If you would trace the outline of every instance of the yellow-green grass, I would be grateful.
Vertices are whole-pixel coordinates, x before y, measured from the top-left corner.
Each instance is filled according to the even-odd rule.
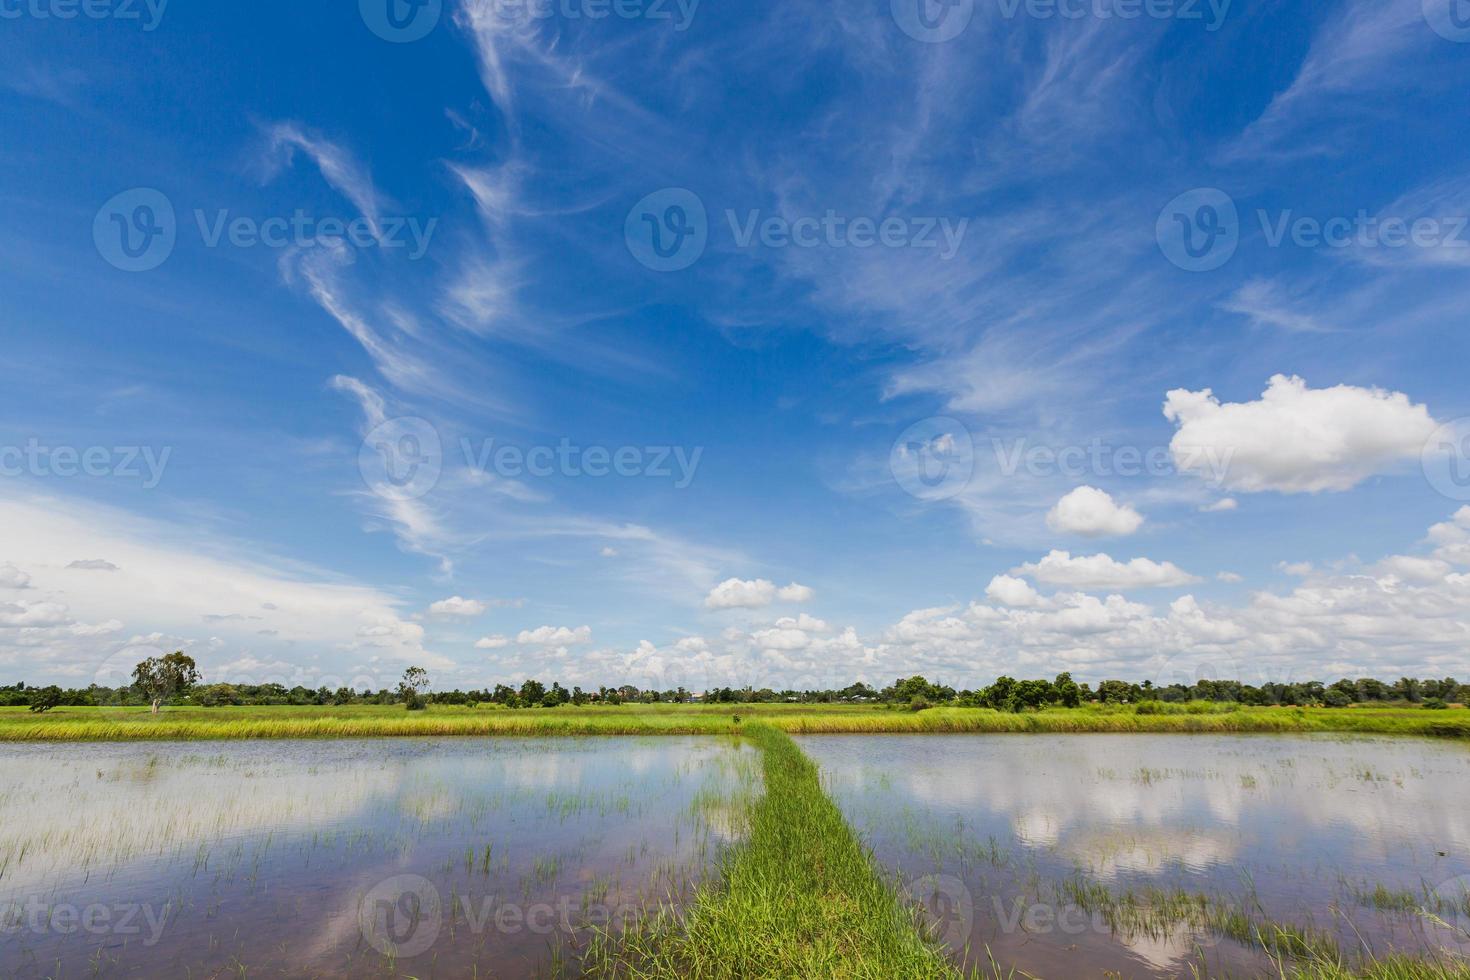
[[[591,944],[582,966],[593,976],[608,977],[730,980],[753,977],[799,980],[816,977],[897,980],[959,979],[938,945],[924,938],[913,908],[879,876],[869,854],[821,786],[817,768],[788,736],[763,722],[747,726],[746,734],[762,752],[763,795],[747,799],[746,836],[723,860],[720,880],[703,886],[682,919],[665,913],[622,935],[603,934]]]
[[[153,716],[146,707],[112,708],[62,707],[37,715],[23,708],[0,708],[0,741],[92,741],[413,736],[667,735],[732,733],[751,721],[763,721],[791,734],[964,733],[1261,733],[1336,732],[1420,735],[1470,738],[1470,710],[1454,709],[1437,711],[1411,707],[1325,709],[1251,708],[1201,703],[1145,707],[1097,705],[1014,714],[977,708],[935,708],[918,712],[878,705],[680,705],[564,706],[559,708],[511,710],[489,704],[473,708],[441,705],[410,713],[400,705],[201,707],[169,707]]]

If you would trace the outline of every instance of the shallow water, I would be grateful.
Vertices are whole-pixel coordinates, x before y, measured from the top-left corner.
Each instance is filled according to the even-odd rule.
[[[0,746],[0,976],[519,976],[552,973],[573,958],[594,927],[685,898],[733,835],[730,798],[753,775],[752,754],[729,740],[670,738],[382,740]]]
[[[1082,887],[1142,895],[1148,886],[1184,890],[1248,912],[1254,919],[1312,927],[1333,935],[1345,950],[1470,951],[1470,917],[1463,901],[1470,877],[1470,749],[1459,743],[1374,736],[1082,735],[808,736],[797,741],[822,768],[829,790],[884,867],[929,908],[935,927],[956,952],[969,945],[971,962],[984,962],[987,946],[1000,964],[1044,977],[1102,976],[1107,969],[1126,977],[1188,976],[1192,965],[1208,976],[1277,975],[1267,957],[1197,922],[1109,921],[1082,898]],[[1414,896],[1417,908],[1379,909],[1371,894],[1377,885]]]

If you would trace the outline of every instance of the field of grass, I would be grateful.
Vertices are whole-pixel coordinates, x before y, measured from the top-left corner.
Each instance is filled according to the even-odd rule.
[[[144,707],[117,708],[63,707],[38,715],[23,708],[0,708],[0,741],[91,741],[429,736],[472,736],[725,734],[739,731],[747,722],[762,721],[791,734],[962,733],[1248,733],[1349,732],[1470,738],[1470,711],[1462,708],[1436,711],[1413,707],[1293,708],[1248,708],[1216,704],[1141,706],[1090,706],[1015,714],[976,708],[934,708],[918,712],[878,705],[679,705],[565,706],[553,709],[510,710],[486,704],[474,708],[440,705],[412,713],[399,706],[357,705],[346,706],[168,707],[155,717]]]

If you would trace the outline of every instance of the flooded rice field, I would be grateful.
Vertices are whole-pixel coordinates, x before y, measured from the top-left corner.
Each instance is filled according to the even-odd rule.
[[[1041,977],[1281,976],[1275,957],[1405,952],[1433,956],[1470,951],[1470,753],[1464,744],[1397,738],[1091,734],[1048,736],[808,736],[797,741],[822,768],[828,790],[888,874],[928,909],[933,926],[956,955],[977,966],[988,960]]]
[[[649,909],[682,902],[738,831],[732,799],[758,779],[754,753],[729,740],[669,738],[388,740],[122,744],[9,745],[0,752],[0,977],[396,976],[499,977],[557,973],[591,933]]]

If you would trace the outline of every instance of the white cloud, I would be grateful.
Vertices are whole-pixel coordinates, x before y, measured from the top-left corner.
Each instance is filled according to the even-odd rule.
[[[498,634],[480,638],[475,644],[476,649],[486,650],[503,648],[510,644],[507,637]]]
[[[1223,309],[1248,317],[1254,326],[1266,326],[1297,333],[1324,333],[1330,331],[1315,315],[1299,310],[1296,305],[1300,303],[1289,288],[1271,280],[1253,279],[1248,281],[1221,305]]]
[[[1375,568],[1376,574],[1386,577],[1390,576],[1406,581],[1421,584],[1431,584],[1442,581],[1452,572],[1452,566],[1444,560],[1414,556],[1397,555],[1382,559]]]
[[[546,626],[542,626],[532,630],[522,630],[517,637],[517,642],[522,645],[543,646],[563,646],[590,643],[592,635],[590,627],[584,625],[575,628]]]
[[[803,649],[809,645],[811,638],[807,632],[797,629],[772,628],[758,631],[752,634],[752,640],[756,645],[767,649],[780,650],[794,650]]]
[[[1406,394],[1342,385],[1326,389],[1309,389],[1302,378],[1275,375],[1259,401],[1222,404],[1209,389],[1196,392],[1179,389],[1168,392],[1163,413],[1179,427],[1170,445],[1176,466],[1236,491],[1297,493],[1346,490],[1407,460],[1417,459],[1437,424],[1423,405],[1412,404]]]
[[[1239,583],[1243,581],[1243,577],[1237,573],[1227,571],[1223,571],[1217,574],[1217,579],[1222,582],[1233,584]]]
[[[606,558],[610,558],[618,556],[619,553],[617,549],[607,545],[600,550],[600,556]]]
[[[429,610],[433,615],[440,616],[463,617],[467,618],[483,614],[487,608],[487,604],[481,600],[467,599],[456,595],[445,599],[434,602],[430,605]]]
[[[814,598],[814,589],[795,583],[779,588],[772,582],[764,579],[748,580],[730,578],[715,586],[705,598],[705,607],[713,609],[728,609],[741,608],[752,609],[763,608],[778,600],[785,602],[806,602]]]
[[[1435,556],[1458,565],[1470,565],[1470,505],[1459,508],[1450,521],[1435,524],[1430,528],[1428,540],[1436,546]]]
[[[1089,590],[1127,589],[1181,586],[1200,581],[1170,562],[1156,562],[1146,558],[1136,558],[1126,563],[1120,562],[1105,554],[1074,557],[1066,551],[1054,550],[1039,562],[1026,564],[1012,570],[1014,574],[1023,574],[1045,583]]]
[[[1364,93],[1403,82],[1412,76],[1414,63],[1403,60],[1405,55],[1436,42],[1435,34],[1427,29],[1424,0],[1354,0],[1338,6],[1314,37],[1291,85],[1275,96],[1260,117],[1245,130],[1229,152],[1229,156],[1288,156],[1337,153],[1338,145],[1321,135],[1320,124]],[[1314,120],[1320,127],[1303,137],[1303,127]]]
[[[993,578],[985,601],[914,610],[872,636],[797,615],[748,631],[730,625],[713,638],[690,636],[661,646],[644,640],[631,649],[588,648],[574,659],[562,659],[565,648],[525,647],[494,659],[499,681],[555,674],[565,684],[596,685],[616,676],[643,688],[705,690],[714,686],[840,687],[859,679],[879,686],[915,672],[962,687],[989,684],[997,675],[1050,676],[1063,669],[1091,683],[1106,678],[1177,680],[1198,676],[1237,677],[1251,683],[1364,676],[1440,676],[1459,673],[1470,641],[1470,573],[1431,577],[1439,565],[1416,566],[1392,555],[1373,566],[1339,574],[1319,574],[1282,593],[1254,590],[1240,607],[1209,603],[1186,594],[1159,608],[1115,594],[1102,596],[1066,589],[1046,596],[1010,575]],[[1453,546],[1470,538],[1470,507],[1431,535],[1432,541]],[[568,639],[547,627],[547,641]],[[1424,573],[1413,581],[1402,574],[1417,569]]]
[[[1234,511],[1238,509],[1238,502],[1233,498],[1226,497],[1200,507],[1200,511],[1204,513],[1218,513]]]
[[[809,632],[826,632],[831,628],[827,622],[803,612],[795,617],[785,617],[778,619],[774,625],[778,628],[789,629],[798,629]]]
[[[0,627],[23,628],[52,627],[66,625],[71,621],[68,615],[68,607],[64,604],[52,602],[20,600],[16,602],[0,602]]]
[[[1143,517],[1130,506],[1117,504],[1109,494],[1102,490],[1087,485],[1075,489],[1060,499],[1047,515],[1046,524],[1054,531],[1092,537],[1129,535],[1137,531],[1144,521]]]
[[[24,621],[35,628],[0,632],[0,663],[16,663],[86,683],[117,648],[97,640],[125,629],[138,637],[160,636],[157,645],[195,649],[206,672],[230,655],[268,650],[307,669],[307,650],[320,669],[347,676],[364,657],[436,668],[454,667],[454,661],[425,649],[422,627],[401,617],[397,598],[321,569],[277,558],[246,542],[220,537],[203,528],[142,519],[117,509],[56,498],[0,498],[0,540],[48,598],[43,607],[6,608],[5,619],[14,626]],[[106,553],[111,572],[96,574],[98,558],[77,569],[69,566],[67,555]],[[275,636],[262,637],[261,629],[274,630]],[[207,620],[210,615],[241,618]]]
[[[120,570],[118,565],[104,559],[89,559],[87,560],[76,560],[69,563],[66,567],[70,569],[116,572]]]
[[[1041,597],[1031,585],[1022,579],[1006,575],[996,575],[986,588],[986,597],[1005,606],[1020,607],[1030,607],[1040,603]]]
[[[315,164],[326,182],[353,203],[375,228],[381,227],[382,198],[375,186],[367,169],[347,151],[335,143],[306,131],[296,123],[284,122],[270,127],[267,132],[270,143],[267,165],[268,176],[272,176],[292,160],[296,151],[304,152]]]
[[[31,580],[30,575],[11,564],[0,565],[0,588],[18,590],[27,589]]]
[[[779,589],[777,593],[778,599],[783,602],[802,603],[811,601],[816,594],[812,588],[796,583],[792,583]]]

